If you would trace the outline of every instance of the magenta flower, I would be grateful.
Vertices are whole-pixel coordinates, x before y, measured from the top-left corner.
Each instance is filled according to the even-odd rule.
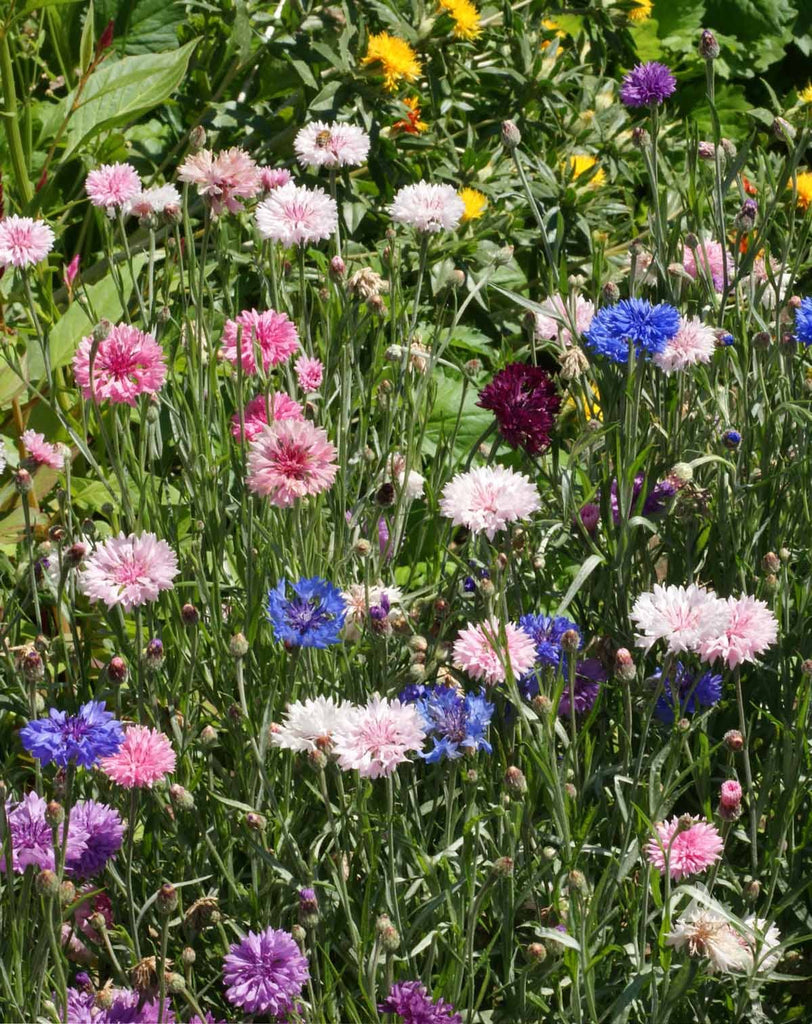
[[[0,265],[9,265],[20,268],[31,266],[44,260],[53,248],[55,236],[53,230],[44,222],[27,217],[12,215],[0,220]]]
[[[702,872],[720,859],[724,845],[716,827],[703,819],[687,816],[675,818],[657,823],[655,827],[656,836],[651,838],[644,848],[647,859],[662,875],[668,870],[672,879],[678,881],[685,877]]]
[[[229,954],[224,957],[223,978],[226,988],[226,999],[233,1005],[253,1015],[280,1015],[294,1008],[296,1001],[309,977],[308,963],[290,933],[269,927],[259,933],[249,932],[240,942],[231,945]]]
[[[325,431],[306,420],[299,421],[288,419],[264,427],[261,433],[251,442],[248,455],[248,488],[256,493],[269,498],[272,504],[281,507],[288,507],[301,497],[317,494],[332,487],[337,472],[335,448],[328,439]]]
[[[302,355],[297,360],[294,367],[299,387],[307,394],[317,392],[322,384],[324,368],[319,359]]]
[[[29,457],[37,466],[43,465],[56,470],[61,470],[64,466],[64,449],[62,445],[49,443],[45,439],[44,435],[28,428],[21,436],[21,440]]]
[[[421,750],[425,740],[425,724],[414,704],[403,704],[398,700],[391,701],[375,694],[365,706],[348,708],[335,725],[333,752],[343,770],[357,770],[362,777],[374,779],[391,775],[399,764],[409,760],[407,753]]]
[[[85,183],[85,189],[93,205],[105,209],[109,216],[113,216],[113,211],[135,197],[141,190],[141,180],[135,169],[127,163],[117,163],[110,165],[102,165],[88,173]]]
[[[124,826],[118,811],[105,804],[90,800],[77,802],[73,809],[71,817],[71,828],[75,823],[88,833],[86,847],[79,856],[67,856],[66,866],[72,875],[85,878],[99,874],[121,847],[124,831]]]
[[[179,181],[196,185],[199,194],[209,200],[213,215],[219,216],[226,210],[232,213],[239,213],[243,208],[239,199],[255,197],[261,186],[260,172],[252,158],[241,148],[236,147],[220,152],[215,156],[210,150],[203,150],[188,157],[178,170]]]
[[[111,328],[107,337],[98,344],[91,371],[90,359],[95,343],[92,337],[83,337],[72,360],[75,378],[85,399],[108,400],[114,403],[136,406],[136,398],[142,394],[155,395],[165,382],[166,366],[163,350],[152,335],[145,333],[130,325],[120,324]]]
[[[491,686],[506,681],[508,663],[516,680],[532,669],[536,660],[536,645],[534,639],[523,629],[510,623],[505,624],[503,641],[499,622],[492,619],[485,623],[477,624],[469,623],[467,627],[459,632],[453,646],[453,665],[473,679],[482,681]]]
[[[743,662],[753,662],[756,657],[776,642],[778,631],[778,622],[766,603],[749,596],[737,598],[728,598],[725,607],[727,614],[726,622],[717,633],[704,637],[699,649],[702,659],[712,664],[720,657],[732,669]]]
[[[266,399],[265,395],[260,394],[246,404],[243,415],[243,421],[246,440],[253,441],[262,433],[263,428],[267,423],[267,406],[270,405],[273,422],[284,420],[304,420],[303,410],[300,404],[284,392],[275,392],[272,396]],[[240,420],[239,413],[235,413],[232,417],[232,435],[240,440]]]
[[[125,731],[123,743],[115,754],[102,758],[99,764],[103,772],[114,782],[126,789],[150,787],[175,769],[176,755],[169,740],[162,732],[142,726],[130,726]]]
[[[257,372],[256,349],[261,353],[262,364],[264,371],[287,360],[299,347],[298,332],[286,314],[270,310],[259,313],[255,309],[242,311],[235,320],[227,320],[223,331],[221,356],[236,367],[241,359],[243,374],[252,375]],[[240,341],[239,355],[237,347],[238,333]]]
[[[80,256],[77,252],[64,269],[63,281],[67,289],[70,291],[77,276],[79,271],[80,261]]]
[[[117,537],[111,537],[97,547],[87,559],[86,566],[79,579],[81,591],[93,601],[102,601],[110,608],[120,604],[126,612],[156,599],[161,591],[173,588],[173,581],[178,572],[177,556],[167,543],[151,533],[126,536],[120,532]]]
[[[553,381],[549,374],[542,368],[521,363],[510,363],[495,375],[491,381],[480,393],[477,405],[493,412],[501,435],[511,447],[521,449],[532,455],[540,453],[550,446],[550,436],[561,402]]]
[[[676,80],[668,67],[658,62],[654,61],[643,64],[639,64],[626,75],[621,88],[620,97],[625,106],[632,108],[660,105],[676,91]]]
[[[287,246],[316,242],[330,237],[338,226],[338,212],[336,202],[320,188],[312,189],[297,185],[292,181],[275,189],[257,207],[256,220],[260,235]]]
[[[454,1010],[454,1006],[441,998],[434,1001],[425,986],[417,980],[393,984],[386,999],[377,1007],[381,1013],[392,1013],[397,1015],[403,1024],[462,1024],[462,1016]]]

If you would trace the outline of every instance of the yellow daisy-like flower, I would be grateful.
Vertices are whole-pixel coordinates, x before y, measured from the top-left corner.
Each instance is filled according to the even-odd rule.
[[[548,32],[554,32],[557,38],[565,38],[567,34],[554,19],[544,18],[541,23],[543,28]],[[552,40],[543,40],[541,44],[542,49],[545,49],[550,46]]]
[[[628,12],[628,16],[631,21],[638,22],[646,20],[651,16],[653,8],[653,0],[635,0],[636,4],[635,8]]]
[[[569,165],[573,171],[573,175],[576,179],[582,174],[592,169],[597,164],[597,160],[594,156],[587,154],[574,154],[569,157]],[[606,180],[606,175],[602,168],[598,168],[587,184],[591,187],[598,187],[604,184]]]
[[[600,394],[595,384],[590,384],[592,399],[591,403],[579,390],[575,393],[568,391],[561,407],[561,416],[565,419],[574,415],[576,410],[581,411],[586,420],[597,420],[602,422],[603,416],[600,401]]]
[[[463,222],[474,220],[482,216],[487,205],[487,200],[484,194],[477,190],[467,187],[460,190],[458,194],[462,200],[465,208],[462,218]]]
[[[480,15],[478,10],[471,0],[439,0],[439,7],[448,13],[455,23],[454,34],[457,38],[472,40],[478,37],[481,32]]]
[[[812,171],[798,173],[796,180],[797,188],[797,204],[800,209],[807,210],[812,202]],[[793,187],[790,181],[788,188]]]
[[[367,53],[360,63],[366,65],[379,62],[383,72],[385,88],[389,91],[395,91],[400,80],[411,82],[417,81],[422,69],[422,64],[413,48],[404,40],[385,32],[369,36]]]
[[[812,83],[809,83],[805,88],[799,91],[798,96],[800,101],[807,103],[812,104]]]

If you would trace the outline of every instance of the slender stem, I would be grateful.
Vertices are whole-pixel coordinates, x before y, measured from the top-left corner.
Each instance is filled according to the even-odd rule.
[[[16,89],[8,39],[8,31],[5,27],[0,35],[0,80],[2,84],[4,115],[3,119],[14,176],[24,204],[27,205],[33,197],[34,192],[28,175],[18,117]]]
[[[131,936],[137,960],[141,959],[140,945],[138,937],[137,919],[132,880],[134,852],[134,838],[138,801],[138,789],[133,787],[130,794],[129,817],[129,824],[127,842],[126,875],[126,883],[127,901],[130,919]]]
[[[747,789],[748,801],[749,830],[751,843],[751,866],[754,877],[757,873],[758,865],[757,834],[758,827],[756,798],[754,790],[749,750],[749,733],[747,729],[739,669],[737,667],[735,674],[736,695],[739,718],[739,727],[742,734],[744,743],[742,752],[743,756],[745,779]]]

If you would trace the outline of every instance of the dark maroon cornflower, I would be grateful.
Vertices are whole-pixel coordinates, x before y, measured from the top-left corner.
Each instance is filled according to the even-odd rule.
[[[395,1013],[404,1024],[462,1024],[462,1016],[454,1011],[454,1007],[443,999],[433,1001],[426,987],[420,981],[407,981],[392,985],[388,997],[378,1008],[381,1013]]]
[[[676,91],[676,80],[668,67],[661,63],[654,61],[638,65],[629,72],[624,79],[620,93],[620,97],[625,106],[632,108],[659,105]]]
[[[561,399],[549,374],[541,368],[521,363],[511,363],[497,373],[488,385],[480,392],[478,406],[493,412],[503,438],[514,448],[520,448],[532,455],[543,452],[550,444],[550,433],[561,404]]]
[[[606,681],[607,676],[601,662],[595,657],[578,662],[574,684],[574,702],[576,714],[582,714],[591,710],[597,698],[602,683]],[[558,714],[562,717],[570,717],[570,694],[568,682],[565,683],[558,707]]]

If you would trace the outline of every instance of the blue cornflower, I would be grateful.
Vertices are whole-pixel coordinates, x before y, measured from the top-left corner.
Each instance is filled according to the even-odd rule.
[[[796,310],[795,315],[795,335],[797,340],[808,346],[812,343],[812,298],[806,297],[801,300],[800,305]]]
[[[680,718],[695,712],[698,707],[712,707],[720,701],[722,692],[722,676],[708,671],[698,678],[684,667],[680,661],[676,663],[673,681],[670,677],[664,681],[664,692],[657,701],[655,712],[663,722],[672,723],[677,712]],[[653,678],[658,681],[661,676],[661,670],[657,670]]]
[[[63,768],[71,762],[90,768],[101,758],[117,752],[124,738],[122,725],[106,707],[104,702],[91,701],[81,706],[76,716],[52,708],[49,712],[49,717],[31,721],[19,732],[24,748],[44,766],[52,762]]]
[[[491,754],[492,748],[487,739],[488,728],[493,712],[493,705],[486,701],[483,690],[478,694],[464,694],[452,687],[439,684],[425,690],[425,694],[414,703],[424,721],[428,735],[434,739],[434,747],[426,754],[421,755],[430,763],[438,761],[444,757],[455,759],[462,756],[462,747],[474,752],[481,749]]]
[[[593,351],[618,363],[628,362],[629,343],[634,344],[638,356],[645,354],[653,355],[662,352],[669,340],[677,334],[680,326],[680,318],[678,310],[665,302],[654,306],[647,300],[632,298],[601,309],[595,316],[585,336],[588,345]]]
[[[527,614],[520,618],[519,624],[533,639],[536,645],[537,662],[542,665],[558,668],[559,664],[563,664],[563,655],[561,645],[561,639],[566,631],[573,630],[579,635],[579,649],[583,642],[580,629],[573,621],[563,616],[553,617],[542,615]]]
[[[722,436],[722,442],[727,449],[731,450],[735,450],[739,445],[741,441],[741,433],[733,429],[731,429],[724,432]]]
[[[340,590],[320,577],[304,578],[290,585],[294,595],[290,600],[287,596],[287,581],[283,578],[268,594],[268,615],[271,622],[275,638],[288,646],[317,648],[322,649],[339,641],[339,633],[344,623],[346,608]]]

